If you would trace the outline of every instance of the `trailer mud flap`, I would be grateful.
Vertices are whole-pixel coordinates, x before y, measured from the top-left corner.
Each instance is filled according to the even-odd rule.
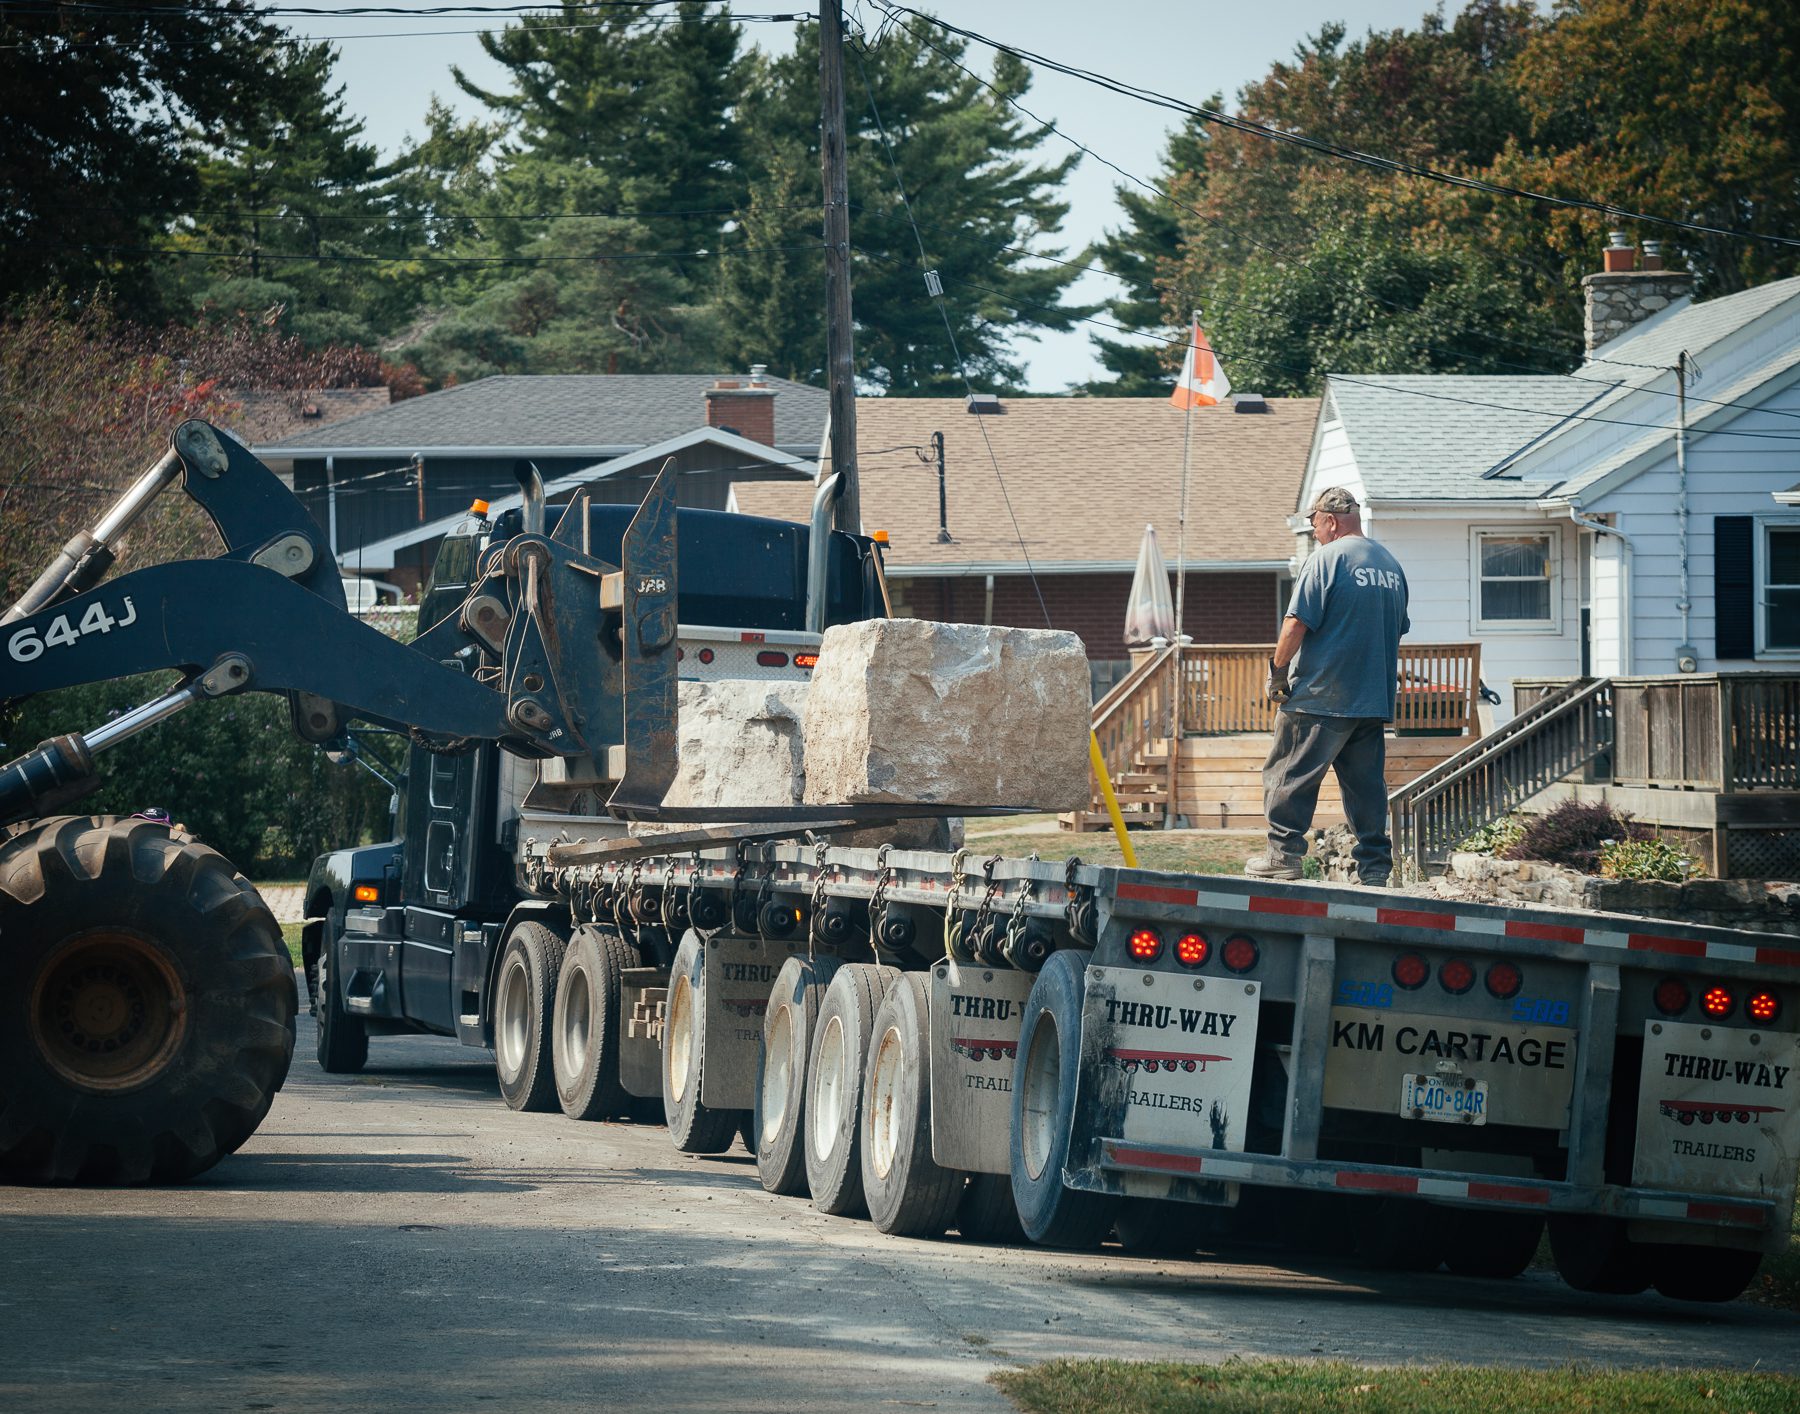
[[[771,987],[788,954],[799,949],[786,944],[722,933],[706,940],[700,991],[704,1037],[701,1101],[710,1110],[750,1109],[754,1106],[757,1049]]]
[[[939,1166],[975,1173],[1008,1173],[1013,1074],[1022,1012],[1034,975],[1009,969],[992,969],[945,960],[932,968],[930,992],[932,1154]]]
[[[1098,1140],[1113,1139],[1154,1148],[1242,1152],[1245,1146],[1259,1013],[1260,984],[1239,979],[1089,967],[1083,1011],[1082,1056],[1067,1177],[1072,1186],[1118,1188],[1119,1175],[1102,1175],[1098,1168]],[[1221,1202],[1234,1201],[1224,1184],[1176,1195]]]
[[[1792,1202],[1796,1161],[1800,1159],[1800,1036],[1666,1021],[1646,1022],[1632,1182],[1638,1186]]]

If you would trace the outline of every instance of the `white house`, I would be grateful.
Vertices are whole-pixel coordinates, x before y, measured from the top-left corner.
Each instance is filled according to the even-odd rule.
[[[1800,278],[1695,304],[1683,273],[1631,268],[1633,252],[1616,236],[1605,273],[1586,277],[1589,352],[1579,370],[1566,376],[1332,375],[1327,384],[1298,505],[1304,508],[1324,486],[1346,485],[1368,506],[1365,528],[1395,553],[1409,575],[1414,640],[1481,643],[1483,681],[1501,693],[1500,719],[1511,714],[1514,678],[1787,668],[1800,661],[1800,509],[1791,493],[1800,472]],[[1678,365],[1686,368],[1686,404],[1679,395]]]

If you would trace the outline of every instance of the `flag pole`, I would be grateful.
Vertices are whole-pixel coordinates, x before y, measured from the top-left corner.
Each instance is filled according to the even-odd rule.
[[[1184,441],[1178,513],[1177,552],[1177,581],[1174,634],[1174,686],[1171,719],[1170,765],[1164,828],[1175,829],[1180,815],[1178,801],[1183,703],[1185,692],[1183,641],[1186,567],[1185,560],[1185,527],[1188,509],[1192,420],[1195,399],[1190,393],[1184,413]],[[1199,324],[1200,312],[1196,307],[1190,320],[1190,347],[1187,357],[1197,360],[1195,332]]]

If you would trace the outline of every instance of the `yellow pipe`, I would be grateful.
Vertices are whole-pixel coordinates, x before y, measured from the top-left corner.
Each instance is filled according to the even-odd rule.
[[[1124,863],[1129,868],[1138,868],[1138,863],[1134,848],[1129,837],[1095,733],[1090,729],[1090,761],[1093,772],[1099,784],[1112,826],[1120,845]]]

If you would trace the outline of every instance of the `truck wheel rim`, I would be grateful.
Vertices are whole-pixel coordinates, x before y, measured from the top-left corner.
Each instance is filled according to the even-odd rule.
[[[794,1035],[790,1007],[783,1005],[778,1007],[771,1025],[763,1083],[763,1133],[776,1134],[784,1126],[793,1080],[792,1048]]]
[[[569,1076],[578,1076],[586,1066],[592,1031],[592,1010],[586,973],[578,969],[571,972],[560,994],[564,999],[562,1025],[560,1029],[561,1047]]]
[[[669,1088],[672,1097],[678,1104],[685,1098],[689,1083],[689,1071],[693,1054],[694,990],[687,976],[676,977],[669,1004]]]
[[[145,1085],[163,1072],[179,1049],[185,1035],[188,1013],[182,983],[170,961],[149,940],[125,931],[100,929],[69,938],[53,952],[38,977],[29,1011],[30,1038],[47,1064],[66,1081],[88,1090],[106,1094]]]
[[[1035,1023],[1030,1042],[1029,1056],[1023,1081],[1021,1138],[1024,1162],[1032,1180],[1040,1179],[1049,1166],[1060,1109],[1061,1070],[1060,1043],[1055,1021],[1048,1012],[1041,1012]]]
[[[811,1107],[813,1147],[816,1155],[823,1157],[831,1153],[835,1144],[846,1096],[846,1048],[842,1019],[834,1015],[827,1022],[819,1043],[818,1074]]]
[[[891,1171],[899,1146],[899,1112],[901,1080],[905,1066],[904,1047],[897,1027],[890,1027],[882,1037],[877,1050],[866,1101],[869,1124],[868,1142],[871,1161],[877,1174],[885,1179]]]
[[[496,1057],[502,1076],[510,1082],[522,1073],[527,1055],[531,1022],[529,1000],[530,995],[529,974],[523,957],[515,956],[508,961],[502,973],[497,1010],[499,1021],[496,1031]]]

